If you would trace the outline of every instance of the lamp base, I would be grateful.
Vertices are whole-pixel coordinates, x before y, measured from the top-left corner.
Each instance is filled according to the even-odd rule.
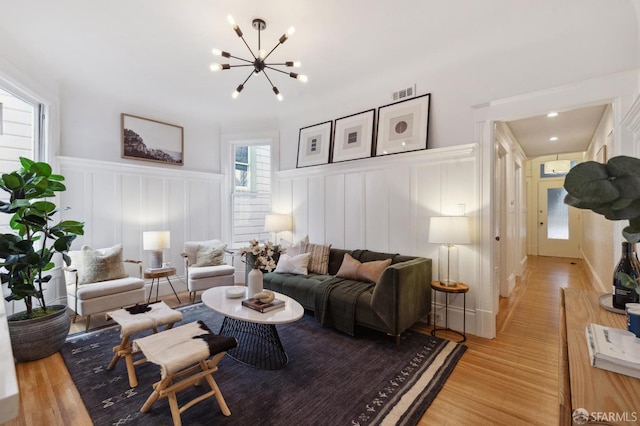
[[[440,281],[443,286],[450,287],[456,287],[458,283],[454,281]]]
[[[451,287],[455,287],[459,281],[458,268],[458,248],[451,244],[440,245],[439,252],[438,279],[444,286]]]
[[[151,251],[151,268],[160,268],[162,267],[163,259],[163,252],[161,251]]]

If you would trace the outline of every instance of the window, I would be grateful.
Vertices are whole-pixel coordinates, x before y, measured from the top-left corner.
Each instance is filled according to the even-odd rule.
[[[44,157],[40,130],[44,116],[42,112],[43,106],[35,102],[29,102],[0,87],[0,171],[7,172],[20,168],[19,158],[24,157],[35,159],[40,159]],[[0,227],[8,226],[10,215],[0,215]],[[9,201],[3,192],[0,196],[3,201]]]
[[[232,243],[235,247],[246,245],[250,240],[255,239],[261,240],[268,237],[268,233],[264,231],[264,218],[271,210],[271,146],[266,144],[244,145],[234,145],[233,159],[234,163],[234,183],[232,209]]]

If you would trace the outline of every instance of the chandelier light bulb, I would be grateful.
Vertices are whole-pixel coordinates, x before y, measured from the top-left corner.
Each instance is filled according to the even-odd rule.
[[[279,101],[283,101],[283,98],[282,94],[280,94],[276,95],[276,96],[278,100]]]
[[[258,55],[260,59],[265,59],[266,55],[266,51],[264,49],[260,49],[262,50],[259,50]]]
[[[308,77],[305,75],[303,75],[299,74],[297,78],[300,81],[304,83],[306,83],[308,81]]]
[[[295,33],[295,29],[293,26],[289,28],[287,32],[288,36],[290,36],[294,34]]]
[[[216,72],[219,71],[223,69],[222,65],[217,63],[213,63],[210,65],[210,69],[212,72]]]
[[[293,63],[293,67],[298,68],[302,67],[301,66],[301,62],[299,61],[294,61]]]
[[[240,92],[236,90],[232,93],[232,98],[235,99],[239,96]]]
[[[236,23],[234,19],[230,13],[227,17],[227,20],[232,27],[235,27],[236,25]]]
[[[222,56],[222,51],[216,48],[215,48],[213,49],[212,50],[212,54],[216,56]]]

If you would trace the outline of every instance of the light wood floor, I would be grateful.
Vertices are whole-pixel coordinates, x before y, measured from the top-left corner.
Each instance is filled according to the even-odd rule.
[[[563,287],[585,288],[589,286],[580,265],[571,259],[551,258],[530,256],[528,270],[518,282],[511,297],[501,300],[497,324],[498,329],[497,338],[490,340],[468,335],[467,350],[433,403],[421,420],[420,425],[545,425],[558,424],[558,371],[559,289]],[[45,359],[16,365],[20,389],[21,405],[20,416],[4,426],[87,425],[92,424],[60,355],[56,354]],[[84,323],[80,321],[72,326],[72,332],[84,330]],[[167,303],[175,306],[177,303],[174,296],[165,298]],[[92,319],[93,326],[100,326],[100,319]],[[189,298],[180,294],[183,301]],[[426,325],[422,330],[428,332]]]

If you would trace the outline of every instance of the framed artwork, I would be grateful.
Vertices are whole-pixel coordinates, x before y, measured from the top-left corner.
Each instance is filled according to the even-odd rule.
[[[323,164],[327,164],[329,162],[332,128],[332,121],[325,122],[299,129],[299,136],[298,153],[297,164],[298,168]]]
[[[366,111],[341,118],[335,120],[334,135],[332,145],[332,162],[338,162],[371,157],[372,153],[375,109]]]
[[[375,152],[377,156],[427,149],[427,145],[430,101],[430,94],[420,96],[384,106],[378,108],[378,119],[377,136]]]
[[[122,158],[125,158],[157,162],[174,165],[183,165],[184,143],[184,131],[183,127],[162,122],[122,113],[121,116],[121,122]]]

